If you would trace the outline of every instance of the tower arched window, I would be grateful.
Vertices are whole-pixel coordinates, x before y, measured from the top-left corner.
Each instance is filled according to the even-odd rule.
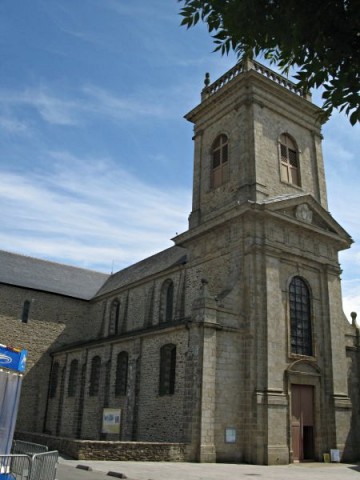
[[[279,147],[280,161],[280,172],[281,180],[288,183],[295,185],[300,186],[300,178],[299,159],[298,150],[296,145],[293,139],[287,134],[283,133],[280,137]]]
[[[112,301],[110,309],[109,330],[109,335],[112,335],[120,333],[120,303],[118,299],[116,299]]]
[[[174,394],[175,390],[176,364],[176,345],[170,344],[166,344],[161,347],[160,352],[160,367],[159,390],[159,395],[169,395]]]
[[[115,396],[121,396],[126,395],[127,391],[128,369],[128,353],[124,351],[118,354],[117,359],[116,371],[115,388]]]
[[[172,280],[168,279],[163,283],[161,291],[160,314],[160,322],[164,323],[165,322],[171,322],[173,319],[174,292],[174,284]]]
[[[289,287],[290,324],[291,352],[293,354],[312,356],[313,352],[312,327],[311,316],[311,301],[309,288],[303,279],[296,275],[292,280]]]
[[[212,145],[211,154],[211,187],[216,188],[227,182],[229,178],[228,155],[228,137],[224,134],[220,134],[215,140]]]
[[[76,394],[76,388],[78,381],[78,361],[79,360],[75,359],[71,361],[70,368],[68,383],[68,396],[73,398]]]
[[[101,359],[98,355],[92,358],[90,376],[89,394],[90,396],[94,396],[98,395],[99,391],[100,380],[101,364]]]

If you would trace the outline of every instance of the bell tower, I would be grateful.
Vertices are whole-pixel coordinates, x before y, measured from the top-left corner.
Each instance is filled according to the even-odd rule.
[[[211,84],[207,74],[200,104],[185,116],[193,124],[195,145],[194,162],[193,201],[188,230],[174,239],[177,245],[187,248],[189,295],[193,299],[200,279],[206,284],[206,294],[194,299],[189,335],[201,343],[202,381],[195,398],[201,399],[193,432],[198,424],[199,460],[204,461],[242,461],[261,464],[275,464],[307,459],[320,460],[323,453],[335,447],[343,452],[343,458],[350,458],[351,403],[348,394],[345,334],[348,324],[342,310],[339,253],[353,243],[350,237],[328,212],[325,177],[321,146],[321,110],[291,82],[255,61],[240,63]],[[230,431],[232,440],[224,443]]]
[[[248,61],[238,64],[213,83],[210,84],[209,74],[206,74],[205,85],[201,95],[201,103],[184,117],[194,124],[195,155],[194,159],[193,202],[189,228],[197,226],[223,213],[237,205],[247,202],[261,202],[270,198],[288,195],[311,194],[325,209],[327,205],[325,180],[321,146],[321,124],[319,118],[320,109],[311,103],[311,97],[304,94],[291,82],[255,61]]]

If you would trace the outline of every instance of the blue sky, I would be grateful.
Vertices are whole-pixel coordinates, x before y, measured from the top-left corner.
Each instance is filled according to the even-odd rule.
[[[1,0],[0,5],[0,133],[1,159],[0,163],[1,249],[108,272],[117,270],[171,245],[170,237],[187,229],[187,218],[191,208],[192,163],[193,159],[192,126],[182,117],[199,102],[205,72],[209,71],[213,81],[237,61],[233,55],[224,58],[213,52],[213,44],[204,26],[189,30],[180,26],[179,5],[176,1],[152,0]],[[360,237],[358,183],[359,127],[351,127],[345,115],[335,114],[324,128],[324,153],[327,177],[330,212],[358,243],[341,256],[345,314],[360,310]],[[319,103],[319,92],[314,92],[313,99]]]

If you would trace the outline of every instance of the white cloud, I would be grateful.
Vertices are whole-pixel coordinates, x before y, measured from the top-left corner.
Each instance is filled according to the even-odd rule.
[[[0,202],[3,206],[2,229],[0,236],[0,248],[7,249],[10,244],[15,251],[38,257],[47,257],[53,260],[72,263],[83,266],[89,266],[110,271],[113,260],[116,268],[123,267],[172,245],[170,238],[187,227],[187,215],[190,209],[190,191],[159,190],[142,182],[109,160],[77,159],[65,153],[53,152],[52,157],[58,160],[53,170],[35,174],[15,173],[4,170],[0,172],[2,179],[0,186]]]
[[[0,116],[0,128],[10,134],[23,134],[27,132],[28,132],[28,128],[26,124],[15,119],[5,116]]]

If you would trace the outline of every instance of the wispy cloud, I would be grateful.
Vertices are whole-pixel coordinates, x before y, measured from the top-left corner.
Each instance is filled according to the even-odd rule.
[[[177,232],[187,229],[186,218],[190,208],[190,191],[159,190],[142,182],[107,159],[80,159],[63,152],[54,152],[50,154],[57,161],[53,170],[30,175],[14,173],[6,170],[1,171],[0,199],[4,214],[2,218],[3,229],[0,235],[0,244],[3,249],[12,244],[13,249],[27,254],[101,269],[109,272],[113,260],[116,268],[122,267],[167,247],[172,245],[169,239]]]
[[[4,115],[0,115],[0,129],[1,129],[9,134],[14,135],[27,133],[29,130],[28,126],[24,123],[15,119],[8,117]]]
[[[137,120],[144,118],[177,118],[173,108],[169,108],[165,95],[160,92],[152,91],[150,97],[144,92],[137,95],[120,95],[94,85],[86,85],[67,95],[53,91],[48,87],[29,88],[22,92],[0,89],[0,106],[5,110],[11,112],[11,118],[0,114],[0,125],[8,131],[20,133],[26,131],[27,127],[25,123],[15,118],[20,114],[22,108],[31,108],[36,111],[43,121],[50,124],[60,126],[81,126],[90,121],[99,121],[99,118],[103,117],[110,121]]]

